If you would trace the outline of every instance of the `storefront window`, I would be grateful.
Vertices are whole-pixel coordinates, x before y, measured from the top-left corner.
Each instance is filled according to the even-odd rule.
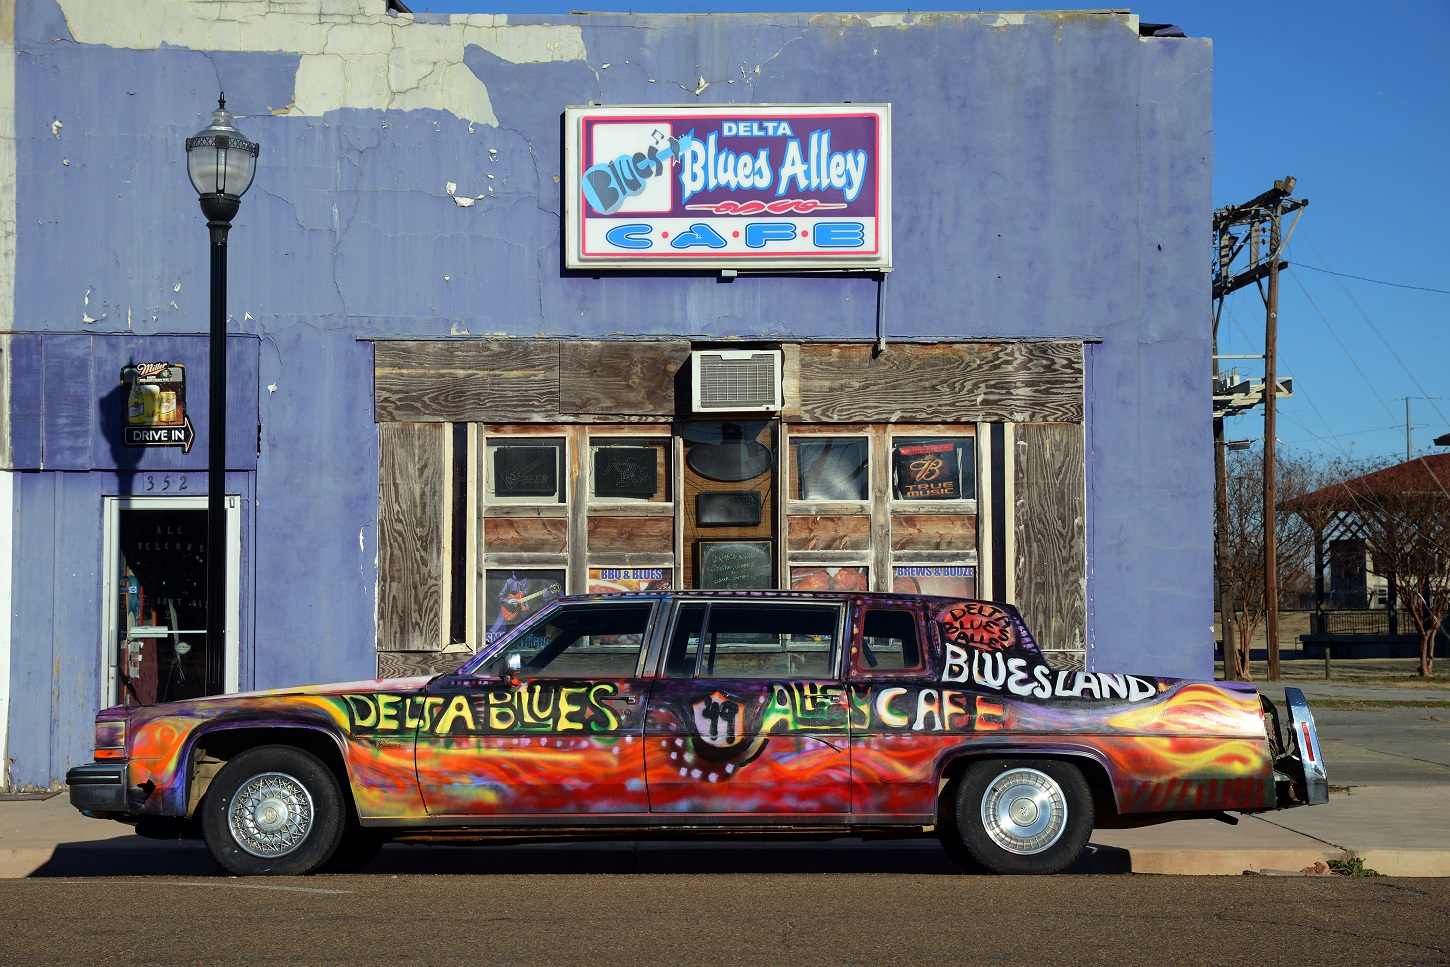
[[[520,438],[504,443],[491,443],[487,449],[487,468],[490,500],[500,503],[562,503],[565,499],[562,485],[565,475],[562,440],[543,438]]]
[[[870,470],[868,440],[861,437],[796,436],[791,440],[792,459],[796,477],[794,499],[815,501],[866,501],[869,496]]]
[[[485,571],[485,620],[487,624],[484,643],[491,643],[512,629],[530,618],[547,604],[564,593],[565,573],[564,569],[540,569],[498,568]]]
[[[972,598],[976,596],[976,566],[917,566],[899,565],[894,568],[892,591],[899,593],[922,594]]]
[[[598,503],[667,503],[670,499],[668,465],[669,439],[597,438],[591,442],[591,501]]]
[[[975,478],[974,441],[972,437],[918,436],[892,437],[892,464],[893,498],[897,500],[970,500],[976,497]]]
[[[588,573],[588,593],[637,593],[671,589],[671,570],[663,567],[649,568],[613,568],[591,567]]]
[[[791,590],[804,591],[833,591],[864,592],[869,590],[869,569],[864,566],[794,566],[790,568],[791,582]]]

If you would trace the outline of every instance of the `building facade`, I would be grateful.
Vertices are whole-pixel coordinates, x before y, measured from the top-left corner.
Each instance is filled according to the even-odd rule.
[[[1074,667],[1204,676],[1212,673],[1208,279],[1202,264],[1211,213],[1211,45],[1204,39],[1151,36],[1131,13],[434,16],[386,10],[385,0],[146,0],[19,0],[0,11],[0,379],[0,588],[11,617],[0,633],[0,731],[7,789],[48,788],[88,755],[98,707],[308,682],[418,673],[450,666],[559,593],[650,587],[835,587],[970,594],[1018,603],[1052,660]],[[186,174],[184,140],[207,123],[219,92],[261,156],[228,240],[226,546],[207,546],[210,261],[207,230]],[[207,561],[227,560],[225,641],[206,641]]]

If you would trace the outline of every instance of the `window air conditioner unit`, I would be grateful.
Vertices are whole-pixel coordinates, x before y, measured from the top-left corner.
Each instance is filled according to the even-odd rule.
[[[700,350],[692,353],[692,400],[694,412],[756,412],[779,411],[782,406],[782,353],[778,350]]]

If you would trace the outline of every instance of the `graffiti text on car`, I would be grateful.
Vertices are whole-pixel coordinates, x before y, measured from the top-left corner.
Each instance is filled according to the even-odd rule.
[[[943,682],[965,682],[1022,697],[1112,699],[1136,702],[1157,696],[1158,690],[1151,682],[1133,675],[1085,672],[1056,669],[1018,657],[1009,658],[1001,652],[965,648],[948,643],[945,647],[945,667],[942,677]]]
[[[538,683],[515,689],[499,689],[471,696],[412,696],[381,694],[344,694],[354,734],[409,732],[430,733],[434,735],[529,732],[608,732],[618,728],[621,720],[606,701],[619,690],[614,683],[601,682],[588,685],[554,687]]]

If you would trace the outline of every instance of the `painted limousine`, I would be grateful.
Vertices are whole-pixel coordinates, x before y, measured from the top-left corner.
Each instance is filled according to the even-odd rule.
[[[1283,732],[1276,707],[1251,686],[1060,669],[1047,663],[1015,607],[985,601],[884,594],[685,591],[560,597],[451,673],[428,677],[282,689],[102,711],[97,717],[95,762],[69,771],[70,801],[89,815],[134,824],[143,835],[197,828],[221,866],[236,874],[292,874],[361,868],[385,841],[777,831],[798,835],[935,835],[965,868],[1000,873],[1052,873],[1072,865],[1096,826],[1132,825],[1326,802],[1329,788],[1314,723],[1301,691],[1288,687]]]

